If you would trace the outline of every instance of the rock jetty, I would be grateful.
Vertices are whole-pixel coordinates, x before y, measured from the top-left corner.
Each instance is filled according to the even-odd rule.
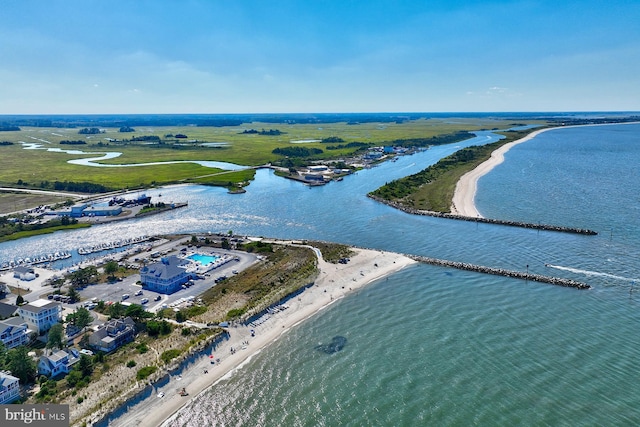
[[[400,203],[387,200],[370,194],[367,196],[379,202],[411,214],[436,217],[459,220],[482,223],[511,226],[538,230],[562,232],[586,235],[597,235],[598,232],[588,229],[560,226],[545,224],[538,224],[515,221],[502,220],[479,217],[472,217],[454,214],[423,210],[416,209],[405,206]]]
[[[581,282],[570,279],[547,276],[518,271],[503,269],[489,267],[471,264],[427,257],[414,255],[406,255],[417,261],[433,265],[448,267],[464,270],[503,276],[520,279],[551,284],[559,286],[570,287],[578,289],[591,289],[591,286]]]

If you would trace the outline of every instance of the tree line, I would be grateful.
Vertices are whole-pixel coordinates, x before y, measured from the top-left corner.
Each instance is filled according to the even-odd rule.
[[[323,150],[318,148],[311,148],[296,146],[294,147],[287,147],[275,148],[271,153],[284,156],[295,157],[309,157],[315,155],[323,154]]]

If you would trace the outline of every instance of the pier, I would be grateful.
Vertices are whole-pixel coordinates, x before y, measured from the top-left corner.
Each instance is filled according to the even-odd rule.
[[[400,203],[391,201],[370,194],[367,196],[379,202],[411,214],[467,221],[480,223],[484,223],[518,227],[532,229],[588,235],[597,235],[598,233],[593,230],[580,228],[560,226],[545,224],[503,220],[480,217],[472,217],[454,214],[423,210],[406,207]]]
[[[591,289],[591,286],[581,282],[570,279],[547,276],[511,270],[495,268],[465,263],[407,254],[407,256],[419,262],[435,265],[488,274],[497,275],[531,281],[551,284],[559,286],[570,287],[583,290],[587,289]]]

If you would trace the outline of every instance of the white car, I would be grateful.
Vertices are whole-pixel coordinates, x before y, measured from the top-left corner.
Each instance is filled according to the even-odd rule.
[[[90,356],[94,355],[92,354],[94,353],[90,350],[86,349],[83,349],[79,351],[79,353],[84,354]]]
[[[158,398],[163,398],[165,394],[164,392],[160,392],[158,395]]]

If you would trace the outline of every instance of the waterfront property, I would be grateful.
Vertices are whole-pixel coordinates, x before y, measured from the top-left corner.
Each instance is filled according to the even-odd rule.
[[[0,404],[7,404],[11,403],[20,398],[19,385],[19,379],[7,373],[0,371]]]
[[[89,337],[89,342],[91,347],[96,350],[108,353],[129,342],[133,341],[136,333],[135,322],[129,317],[122,319],[113,319],[102,325]]]
[[[38,367],[38,374],[53,377],[64,375],[69,373],[74,364],[78,362],[80,355],[76,349],[68,349],[66,350],[59,350],[51,354],[41,356],[38,362],[37,369]]]
[[[62,307],[60,303],[53,301],[38,299],[38,300],[22,306],[18,308],[18,316],[27,323],[29,328],[40,334],[42,334],[50,329],[55,324],[62,320]]]
[[[0,320],[0,340],[8,350],[9,349],[28,343],[30,331],[26,322],[18,317],[12,317],[6,320]]]
[[[168,257],[163,257],[161,261],[144,267],[140,270],[141,280],[144,287],[149,290],[165,294],[169,294],[174,293],[181,289],[182,285],[189,281],[192,277],[191,273],[187,271],[186,267],[190,262],[172,255]]]
[[[74,205],[69,209],[54,211],[60,216],[66,216],[74,218],[100,216],[116,216],[122,213],[122,207],[117,205],[115,206],[107,206],[89,205],[86,203],[79,203]]]

